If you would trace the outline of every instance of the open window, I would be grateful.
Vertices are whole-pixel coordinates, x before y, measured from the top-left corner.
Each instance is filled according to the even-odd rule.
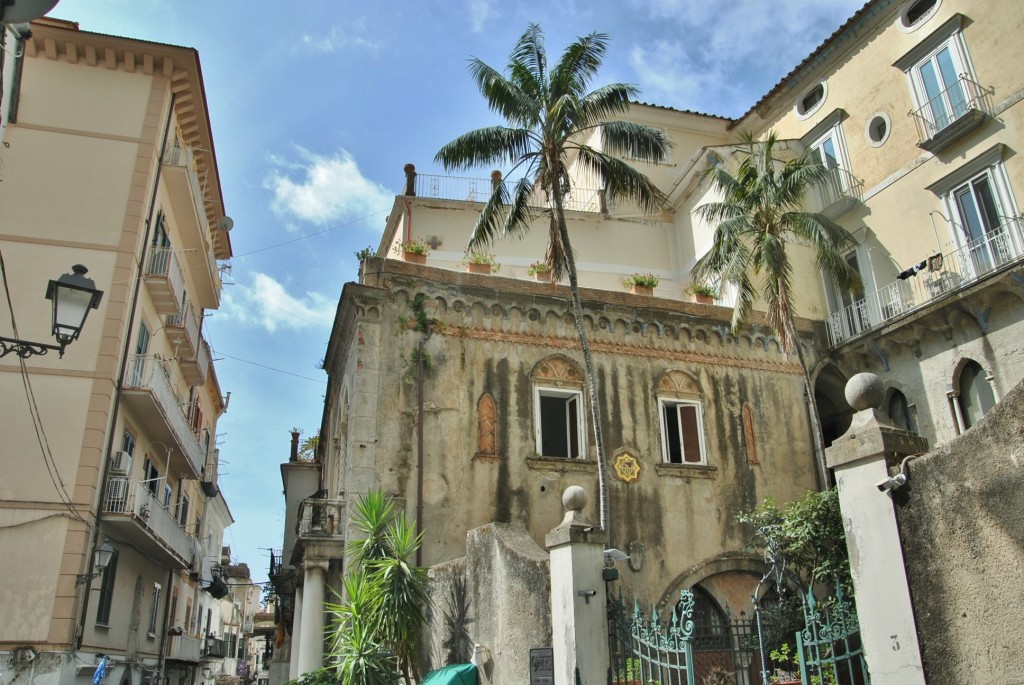
[[[665,463],[680,464],[706,464],[702,427],[703,420],[701,403],[696,401],[659,398],[659,404],[662,427],[663,458]]]
[[[576,391],[536,387],[537,427],[537,450],[540,455],[545,457],[582,458],[581,449],[583,430],[582,392]]]

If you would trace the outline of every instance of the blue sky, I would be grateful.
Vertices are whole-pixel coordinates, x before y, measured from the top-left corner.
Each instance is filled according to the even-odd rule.
[[[256,580],[266,579],[267,547],[280,547],[284,524],[279,463],[287,459],[292,426],[313,435],[319,427],[327,376],[319,369],[342,285],[356,277],[355,250],[378,243],[394,195],[402,189],[404,163],[413,162],[421,173],[440,173],[431,160],[441,145],[469,130],[497,122],[468,77],[467,60],[475,55],[496,68],[504,67],[509,50],[531,21],[545,30],[549,54],[557,55],[574,37],[596,31],[612,35],[608,54],[595,86],[617,80],[638,85],[644,102],[734,117],[744,112],[861,6],[861,0],[563,0],[556,2],[503,0],[392,0],[384,2],[345,0],[61,0],[50,15],[79,22],[81,29],[197,48],[201,59],[227,213],[234,219],[232,268],[221,309],[204,320],[223,392],[232,392],[229,410],[218,423],[222,486],[236,522],[224,536],[237,560],[248,563]]]

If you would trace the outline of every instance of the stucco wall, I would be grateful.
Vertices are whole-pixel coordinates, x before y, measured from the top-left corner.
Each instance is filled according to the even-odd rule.
[[[925,670],[931,685],[982,683],[992,685],[1020,683],[1024,669],[1024,639],[1018,625],[1024,610],[1024,568],[1021,561],[1024,557],[1024,470],[1021,458],[1024,453],[1024,385],[1017,386],[976,427],[928,455],[910,463],[910,479],[896,503],[914,603]]]

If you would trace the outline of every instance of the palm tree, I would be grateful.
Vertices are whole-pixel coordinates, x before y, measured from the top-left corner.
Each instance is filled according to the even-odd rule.
[[[748,132],[741,135],[740,165],[734,176],[720,164],[707,171],[713,186],[723,197],[721,201],[708,203],[697,208],[699,217],[716,224],[712,248],[693,266],[692,275],[695,281],[730,283],[736,287],[737,297],[732,319],[732,329],[735,334],[749,314],[758,293],[765,299],[767,323],[773,328],[784,351],[797,354],[803,372],[819,477],[823,488],[828,486],[822,433],[809,372],[794,323],[794,293],[789,248],[795,240],[808,244],[814,249],[818,266],[841,290],[852,292],[862,286],[859,275],[843,257],[857,242],[847,230],[821,214],[802,211],[806,194],[814,187],[829,180],[831,172],[806,153],[784,162],[776,156],[777,135],[771,130],[763,141],[758,141]]]
[[[504,75],[476,58],[471,60],[470,73],[491,109],[503,117],[508,124],[479,129],[460,136],[440,149],[435,159],[449,172],[484,165],[512,165],[505,177],[519,176],[511,190],[504,179],[495,186],[477,222],[467,249],[480,251],[501,237],[524,237],[538,217],[548,219],[548,237],[545,261],[556,279],[568,278],[575,324],[584,360],[598,469],[600,526],[608,531],[606,470],[601,418],[592,358],[583,322],[575,259],[564,214],[564,200],[573,187],[569,163],[574,161],[584,173],[597,179],[608,201],[633,201],[645,212],[657,211],[665,198],[649,179],[617,156],[628,156],[648,163],[664,160],[670,145],[663,132],[640,124],[610,119],[625,112],[639,91],[631,85],[615,83],[587,92],[588,84],[600,68],[609,36],[596,32],[571,42],[555,65],[549,70],[542,29],[532,23],[514,46]],[[546,208],[530,204],[539,189],[547,196]],[[587,144],[585,140],[596,131],[601,137],[600,150]]]

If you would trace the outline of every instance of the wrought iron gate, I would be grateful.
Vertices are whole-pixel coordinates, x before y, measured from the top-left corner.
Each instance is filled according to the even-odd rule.
[[[841,586],[837,586],[834,601],[824,604],[817,603],[812,593],[808,592],[804,606],[805,628],[796,635],[800,661],[802,683],[811,683],[810,676],[817,676],[821,682],[834,682],[840,685],[870,685],[870,679],[863,653],[856,613],[845,597]]]
[[[608,682],[614,685],[645,685],[652,681],[665,685],[695,685],[693,665],[692,639],[694,630],[693,615],[694,597],[690,590],[681,590],[679,601],[672,609],[670,618],[662,621],[656,609],[652,609],[650,619],[643,616],[639,603],[634,599],[632,611],[628,612],[621,595],[618,599],[608,597],[609,648],[610,664]]]

